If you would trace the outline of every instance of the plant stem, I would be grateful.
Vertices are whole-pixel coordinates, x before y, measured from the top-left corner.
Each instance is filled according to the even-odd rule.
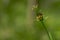
[[[43,21],[41,21],[42,24],[45,29],[47,34],[49,38],[49,40],[53,40],[51,35],[49,31],[47,29]]]

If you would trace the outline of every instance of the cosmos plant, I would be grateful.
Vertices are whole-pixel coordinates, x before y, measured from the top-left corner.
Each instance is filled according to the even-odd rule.
[[[34,10],[36,14],[36,17],[37,21],[41,22],[41,23],[43,26],[48,36],[49,40],[53,40],[52,36],[48,30],[44,23],[44,19],[45,20],[49,17],[45,17],[44,18],[43,13],[41,13],[39,0],[35,2],[37,3],[34,5],[33,4],[32,10]]]

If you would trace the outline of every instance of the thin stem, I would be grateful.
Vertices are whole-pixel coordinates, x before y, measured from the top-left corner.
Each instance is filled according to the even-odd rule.
[[[50,33],[47,29],[43,21],[41,21],[42,24],[45,29],[47,34],[49,38],[49,40],[53,40],[51,35],[50,34]]]

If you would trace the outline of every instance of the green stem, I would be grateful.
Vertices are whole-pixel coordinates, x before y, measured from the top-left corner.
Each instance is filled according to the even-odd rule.
[[[49,38],[49,40],[53,40],[51,35],[49,31],[47,29],[43,21],[41,21],[42,24],[45,29],[47,34]]]

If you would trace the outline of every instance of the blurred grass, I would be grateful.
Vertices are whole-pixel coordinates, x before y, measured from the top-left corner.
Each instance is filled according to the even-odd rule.
[[[49,40],[45,30],[44,29],[41,23],[36,21],[35,19],[33,26],[33,27],[30,28],[29,25],[27,28],[26,26],[26,22],[27,8],[27,0],[0,0],[0,40]],[[40,5],[42,11],[45,16],[48,16],[48,18],[45,22],[46,25],[48,30],[50,31],[52,35],[55,40],[60,40],[60,10],[59,12],[60,8],[60,0],[47,0],[43,1],[45,0],[40,0],[41,4],[40,2],[41,7]],[[28,27],[29,27],[29,28],[28,29]]]

